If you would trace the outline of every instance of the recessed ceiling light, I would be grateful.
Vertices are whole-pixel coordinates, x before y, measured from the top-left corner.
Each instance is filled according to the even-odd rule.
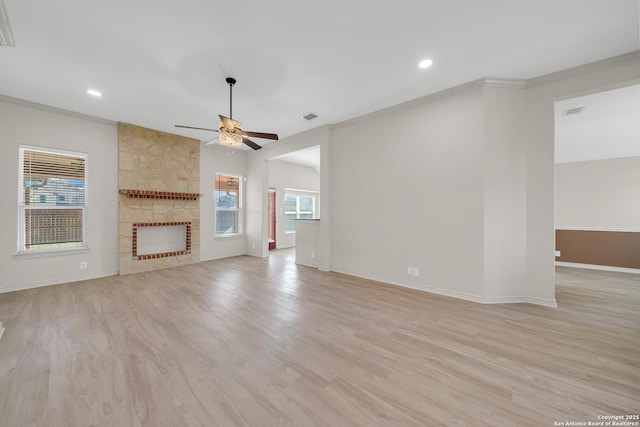
[[[425,59],[418,63],[419,68],[423,68],[422,69],[430,67],[433,63],[434,62],[430,59]]]
[[[88,94],[93,96],[96,97],[101,97],[102,95],[102,93],[94,89],[88,89],[87,92]]]

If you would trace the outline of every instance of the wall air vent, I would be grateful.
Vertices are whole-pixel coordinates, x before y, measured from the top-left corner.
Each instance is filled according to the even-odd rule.
[[[0,0],[0,47],[5,46],[10,47],[15,46],[15,43],[11,29],[8,16],[4,2],[4,0]]]
[[[565,116],[571,115],[578,114],[584,110],[582,109],[586,108],[583,106],[581,107],[574,108],[568,109],[563,111],[562,115]]]
[[[310,113],[306,115],[301,117],[303,119],[308,120],[312,120],[318,117],[316,114]]]

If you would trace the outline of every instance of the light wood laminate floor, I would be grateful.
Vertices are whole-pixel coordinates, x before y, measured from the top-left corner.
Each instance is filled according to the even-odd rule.
[[[147,273],[97,279],[0,295],[0,318],[6,329],[0,344],[0,426],[281,426],[553,426],[555,421],[597,421],[597,416],[640,413],[640,276],[563,268],[558,269],[557,310],[528,304],[482,305],[294,265],[289,250],[265,259],[238,257]]]

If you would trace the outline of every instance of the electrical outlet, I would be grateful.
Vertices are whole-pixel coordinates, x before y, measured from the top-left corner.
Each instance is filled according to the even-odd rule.
[[[85,261],[81,262],[80,263],[80,269],[83,270],[87,269],[88,263]]]
[[[310,255],[313,260],[315,257],[315,253],[313,250]]]
[[[419,269],[417,268],[413,268],[412,275],[415,277],[419,277]]]
[[[556,250],[555,252],[555,256],[558,257],[562,256],[561,255],[561,251]]]
[[[411,275],[412,275],[413,268],[412,267],[408,267],[408,273],[406,274]]]

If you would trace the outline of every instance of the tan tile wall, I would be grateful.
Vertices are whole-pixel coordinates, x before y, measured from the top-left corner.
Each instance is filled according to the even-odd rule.
[[[198,262],[200,257],[200,199],[190,200],[155,198],[131,198],[121,193],[119,197],[119,273],[124,274],[158,269]],[[119,172],[119,189],[145,190],[160,192],[200,193],[200,142],[197,140],[139,127],[131,124],[118,123]],[[165,223],[168,222],[191,222],[191,253],[182,255],[144,260],[134,260],[132,249],[133,243],[132,232],[134,223]]]

